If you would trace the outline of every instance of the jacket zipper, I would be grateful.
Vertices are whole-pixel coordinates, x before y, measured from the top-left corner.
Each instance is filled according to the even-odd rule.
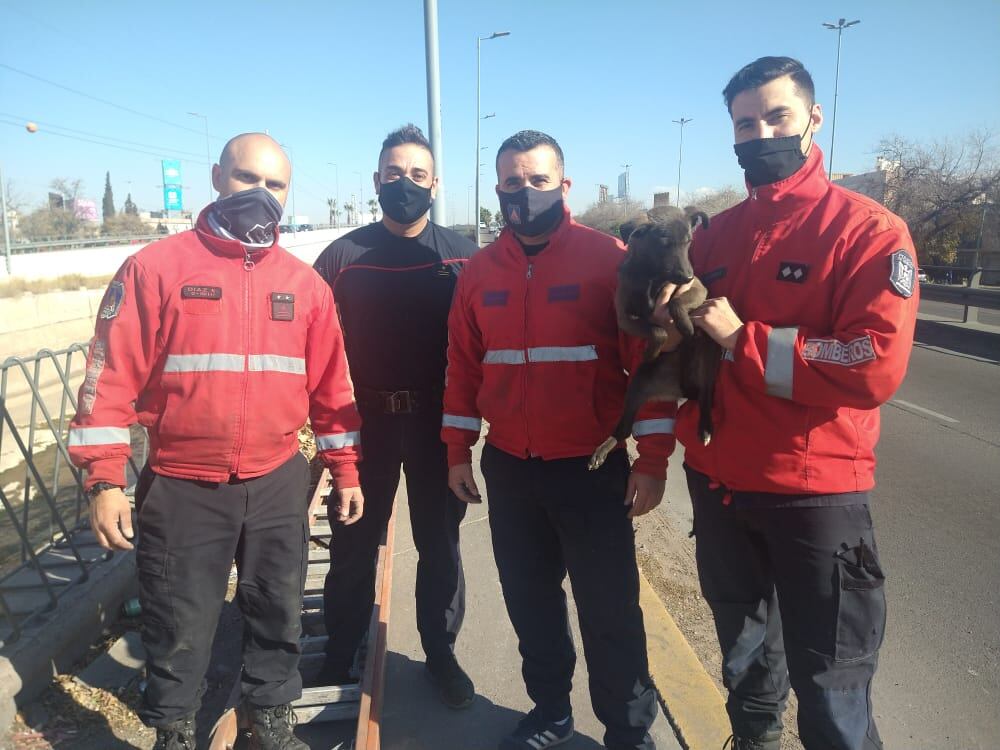
[[[246,273],[244,277],[244,315],[245,325],[244,364],[241,401],[241,406],[238,416],[240,423],[230,474],[238,474],[240,460],[245,436],[247,419],[247,400],[249,377],[249,359],[251,344],[251,320],[252,316],[251,303],[251,273],[255,267],[250,251],[244,248],[245,256],[243,267]]]
[[[527,404],[528,394],[528,371],[529,367],[528,350],[528,332],[529,310],[530,281],[533,274],[533,262],[529,259],[526,275],[526,279],[524,309],[523,338],[525,362],[523,369],[523,381],[524,396],[522,400],[522,411],[524,422],[528,456],[533,456],[529,424]]]

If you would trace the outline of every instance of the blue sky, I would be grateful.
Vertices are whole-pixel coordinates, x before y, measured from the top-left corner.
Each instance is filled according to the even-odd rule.
[[[837,34],[822,27],[823,21],[862,19],[843,38],[835,170],[857,172],[871,168],[879,139],[896,133],[918,141],[961,136],[977,128],[1000,132],[1000,1],[772,3],[593,2],[589,0],[508,0],[504,3],[439,0],[445,186],[449,223],[466,221],[475,147],[475,39],[508,30],[512,36],[483,43],[482,111],[497,116],[482,122],[484,204],[495,210],[493,156],[502,138],[525,127],[547,131],[561,141],[573,187],[569,205],[578,212],[596,199],[598,182],[615,186],[621,164],[631,163],[632,194],[649,201],[655,189],[676,190],[679,127],[670,121],[685,116],[682,192],[743,183],[732,149],[732,130],[719,93],[731,74],[748,61],[765,54],[786,54],[800,58],[812,73],[828,119],[817,141],[829,152]],[[110,171],[119,208],[129,190],[141,208],[161,208],[160,156],[184,158],[185,207],[199,209],[209,200],[203,122],[187,112],[207,114],[213,161],[226,138],[241,131],[265,130],[293,148],[297,210],[319,222],[326,218],[325,198],[339,193],[342,202],[362,190],[368,200],[379,146],[386,132],[409,120],[427,128],[423,8],[421,0],[244,2],[169,2],[0,0],[0,63],[113,103],[118,109],[0,67],[0,168],[28,203],[40,204],[53,177],[81,178],[88,197],[101,201],[105,171]],[[64,137],[57,133],[101,142],[100,135],[150,155]],[[39,122],[39,133],[27,134],[23,122]]]

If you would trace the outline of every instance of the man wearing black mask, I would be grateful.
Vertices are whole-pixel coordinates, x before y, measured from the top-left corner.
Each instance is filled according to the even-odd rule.
[[[613,301],[624,248],[616,239],[574,222],[564,201],[572,183],[565,175],[562,149],[552,137],[537,131],[522,131],[505,140],[497,153],[497,192],[506,227],[496,241],[473,258],[460,280],[449,322],[448,373],[442,436],[448,445],[449,485],[465,502],[481,502],[472,471],[471,448],[479,438],[482,418],[490,424],[481,463],[489,501],[493,547],[506,606],[519,641],[524,682],[534,708],[501,743],[501,750],[538,750],[567,742],[574,733],[570,692],[576,657],[569,630],[564,580],[569,575],[578,611],[595,715],[606,726],[605,746],[613,750],[653,750],[649,729],[656,714],[656,696],[649,679],[632,520],[659,505],[664,491],[667,457],[673,451],[673,402],[644,404],[633,427],[640,457],[630,466],[625,449],[615,450],[597,471],[588,471],[590,453],[610,434],[622,411],[627,376],[639,363],[644,342],[621,335]]]
[[[363,416],[361,482],[368,501],[364,518],[357,525],[335,528],[324,595],[328,641],[324,683],[339,684],[357,679],[351,668],[373,606],[377,547],[388,522],[403,467],[413,535],[419,557],[416,585],[417,624],[426,658],[426,671],[444,703],[455,709],[472,704],[474,686],[455,658],[454,647],[464,614],[464,579],[459,548],[459,526],[467,507],[448,490],[445,448],[439,437],[447,343],[447,316],[458,274],[476,247],[471,241],[428,220],[427,214],[438,188],[430,145],[419,128],[409,124],[389,134],[382,144],[374,183],[384,215],[381,221],[352,231],[334,242],[319,256],[314,267],[335,291],[359,407]]]
[[[123,491],[131,448],[130,426],[137,422],[149,430],[150,454],[135,491],[139,535],[137,561],[147,679],[139,718],[157,730],[155,750],[195,750],[195,722],[212,643],[234,559],[239,572],[236,599],[245,620],[241,685],[260,750],[306,750],[292,732],[296,717],[289,704],[301,696],[299,666],[302,595],[306,564],[308,464],[299,451],[297,432],[310,416],[320,455],[334,477],[339,497],[336,516],[352,525],[363,512],[357,472],[359,423],[331,291],[313,270],[278,245],[278,226],[290,179],[290,162],[268,134],[246,133],[228,141],[211,176],[220,198],[203,210],[194,229],[154,242],[127,259],[104,296],[68,441],[71,460],[88,471],[85,486],[97,542],[109,549],[132,549],[132,510]]]
[[[890,398],[904,377],[911,348],[918,299],[913,244],[904,223],[878,203],[829,183],[815,136],[824,119],[809,74],[797,59],[765,56],[739,70],[723,91],[733,124],[737,159],[745,172],[749,198],[712,219],[709,229],[696,234],[690,260],[712,297],[690,317],[726,350],[717,380],[713,439],[706,447],[697,436],[698,404],[690,400],[680,409],[677,424],[693,506],[700,583],[717,625],[735,750],[779,750],[783,715],[790,684],[799,700],[798,731],[806,750],[876,750],[882,747],[872,711],[871,687],[885,626],[884,576],[879,561],[868,503],[873,486],[880,405]]]

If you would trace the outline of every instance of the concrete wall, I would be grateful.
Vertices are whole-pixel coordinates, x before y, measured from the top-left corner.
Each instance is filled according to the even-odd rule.
[[[42,348],[57,349],[77,341],[87,341],[92,335],[98,309],[104,293],[103,289],[56,291],[37,295],[27,294],[12,298],[0,298],[0,363],[7,357],[33,354]],[[127,257],[142,247],[142,245],[85,249],[13,256],[13,276],[30,279],[53,278],[72,273],[94,276],[114,274]],[[295,256],[311,265],[322,250],[332,241],[350,231],[352,227],[282,235],[282,245]],[[0,275],[0,285],[7,279]]]

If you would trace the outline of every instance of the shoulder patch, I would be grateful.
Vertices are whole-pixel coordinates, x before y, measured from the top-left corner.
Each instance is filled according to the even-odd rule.
[[[910,254],[905,249],[899,249],[890,256],[891,260],[890,283],[893,289],[903,297],[908,298],[912,296],[916,281],[916,273],[915,264]]]
[[[804,342],[801,353],[802,359],[810,361],[823,362],[845,366],[852,366],[877,359],[870,336],[867,335],[847,342],[843,342],[836,339],[808,339]]]
[[[107,290],[102,301],[99,316],[100,319],[114,319],[119,313],[125,297],[125,291],[124,284],[119,281],[112,281]]]

